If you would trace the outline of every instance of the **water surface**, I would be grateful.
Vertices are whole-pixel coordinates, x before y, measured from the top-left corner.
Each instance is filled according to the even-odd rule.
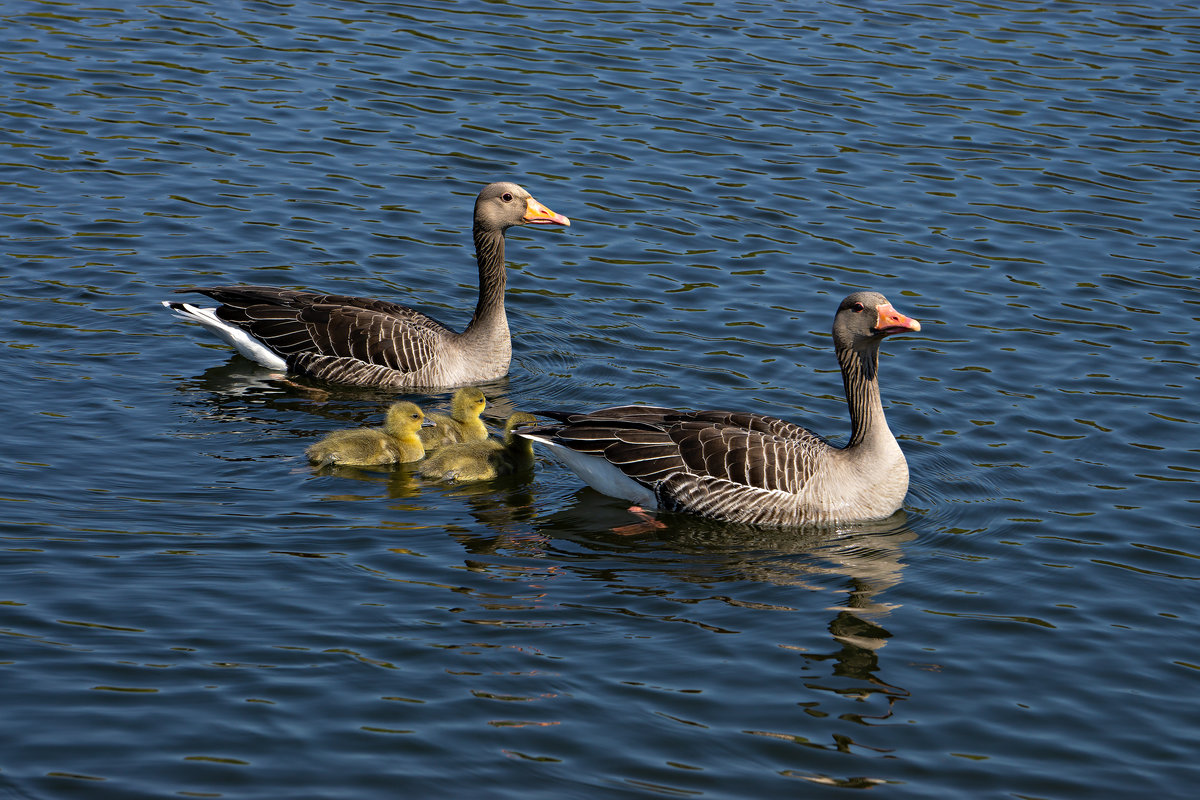
[[[0,749],[0,786],[14,797],[436,797],[809,797],[868,787],[888,797],[1190,797],[1197,746],[1197,423],[1197,111],[1200,41],[1196,3],[630,3],[129,2],[117,7],[34,0],[4,6],[0,70],[0,278],[3,405],[0,699],[9,733]],[[885,403],[914,475],[904,515],[881,524],[818,532],[752,530],[671,516],[666,530],[630,538],[611,531],[632,518],[546,458],[528,475],[458,488],[426,483],[405,469],[313,472],[302,449],[334,427],[376,422],[391,395],[363,390],[309,392],[243,360],[158,306],[178,286],[232,282],[296,286],[399,299],[462,326],[476,297],[469,210],[480,185],[511,177],[574,222],[569,231],[513,230],[508,242],[513,371],[486,389],[494,411],[632,402],[766,411],[843,441],[849,425],[827,331],[838,299],[859,287],[881,290],[923,329],[885,342],[881,371]]]

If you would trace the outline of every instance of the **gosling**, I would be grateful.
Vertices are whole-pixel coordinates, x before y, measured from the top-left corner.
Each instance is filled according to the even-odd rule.
[[[533,463],[532,441],[514,435],[515,428],[521,425],[537,424],[538,420],[534,415],[523,412],[514,412],[505,423],[503,442],[493,437],[478,441],[454,443],[446,445],[430,456],[422,465],[420,474],[427,479],[455,482],[484,481],[512,473]]]
[[[369,466],[411,462],[420,460],[426,453],[418,432],[424,422],[424,414],[418,406],[411,402],[398,402],[389,407],[384,425],[380,428],[364,428],[334,431],[305,450],[310,461],[319,466],[335,465],[344,466]]]
[[[486,405],[486,399],[482,391],[475,387],[465,387],[454,392],[451,399],[451,412],[449,416],[442,414],[432,413],[426,416],[428,421],[419,434],[426,452],[430,452],[450,443],[480,441],[488,438],[488,430],[480,417]]]

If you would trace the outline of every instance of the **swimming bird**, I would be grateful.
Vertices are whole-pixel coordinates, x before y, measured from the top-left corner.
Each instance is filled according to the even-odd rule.
[[[451,399],[451,411],[450,415],[431,413],[426,415],[426,424],[420,429],[419,434],[426,451],[430,452],[450,443],[482,440],[488,438],[488,429],[480,417],[486,405],[486,399],[482,391],[476,387],[464,387],[455,391]]]
[[[524,412],[515,412],[506,420],[503,441],[490,437],[483,440],[448,444],[430,455],[421,465],[420,475],[435,480],[464,482],[488,480],[512,473],[523,467],[531,465],[533,460],[532,442],[514,435],[515,429],[520,426],[536,424],[538,420],[534,415]]]
[[[405,401],[390,405],[382,428],[363,428],[334,431],[305,450],[309,460],[320,466],[334,465],[343,466],[366,466],[413,462],[421,459],[425,453],[418,431],[424,422],[424,413],[415,403]]]
[[[629,405],[584,413],[538,412],[559,422],[516,434],[544,445],[591,486],[601,492],[652,509],[686,512],[720,520],[761,525],[788,526],[835,523],[888,517],[902,506],[910,480],[906,460],[885,419],[877,378],[879,345],[886,336],[920,330],[919,322],[896,311],[881,293],[858,291],[842,300],[834,317],[833,339],[850,413],[851,433],[845,447],[835,447],[818,435],[794,423],[753,412],[676,410],[669,408]]]
[[[504,252],[505,232],[514,225],[570,226],[569,218],[548,209],[516,183],[502,182],[488,185],[479,194],[475,203],[473,233],[481,289],[473,317],[462,332],[457,332],[419,311],[389,301],[264,286],[216,286],[176,290],[204,294],[221,304],[213,309],[179,301],[163,301],[163,305],[186,319],[199,323],[249,358],[265,366],[332,383],[385,388],[431,388],[461,386],[493,380],[507,374],[511,358],[511,342],[504,302],[506,280]]]

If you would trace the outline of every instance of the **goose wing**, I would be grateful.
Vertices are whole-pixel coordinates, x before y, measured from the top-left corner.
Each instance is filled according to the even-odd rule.
[[[315,293],[261,286],[226,286],[181,290],[201,293],[219,302],[217,317],[244,330],[284,358],[298,371],[322,379],[345,380],[345,373],[353,371],[384,375],[392,371],[407,373],[421,369],[435,357],[439,340],[453,333],[447,327],[416,310],[388,301],[341,295]]]
[[[824,439],[801,427],[773,417],[742,412],[710,411],[693,412],[645,406],[625,406],[583,414],[540,412],[562,423],[533,430],[530,434],[586,455],[603,459],[629,477],[653,491],[664,507],[728,518],[749,519],[761,504],[775,505],[799,493],[831,447]]]

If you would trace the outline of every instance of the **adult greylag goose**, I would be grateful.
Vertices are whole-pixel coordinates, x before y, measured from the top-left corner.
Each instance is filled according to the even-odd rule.
[[[506,229],[518,225],[570,225],[569,219],[546,208],[517,183],[491,183],[480,192],[475,203],[473,234],[479,273],[480,292],[474,315],[463,332],[456,332],[423,313],[389,301],[261,286],[217,286],[176,290],[204,294],[221,304],[214,309],[179,301],[162,301],[164,305],[184,318],[201,324],[247,357],[268,367],[334,383],[390,388],[430,388],[459,386],[493,380],[507,374],[511,357],[511,343],[504,302],[506,282],[504,249]]]
[[[424,422],[424,413],[415,403],[405,401],[390,405],[382,428],[362,428],[334,431],[306,449],[306,454],[310,461],[320,466],[334,465],[343,466],[366,466],[405,463],[421,460],[425,452],[418,432]]]
[[[488,429],[480,417],[486,405],[486,398],[482,391],[476,387],[463,387],[455,391],[451,399],[451,411],[449,415],[434,413],[426,414],[426,424],[420,430],[419,434],[426,451],[431,451],[451,443],[479,441],[488,438]]]
[[[420,473],[424,477],[436,480],[464,482],[489,480],[502,475],[510,474],[523,467],[531,465],[533,461],[532,441],[515,436],[515,429],[519,426],[536,424],[538,420],[534,415],[524,412],[514,412],[506,421],[503,440],[491,437],[481,440],[448,444],[432,454],[422,463]]]
[[[834,317],[833,337],[851,418],[851,437],[844,447],[837,448],[805,428],[783,420],[751,412],[689,411],[647,406],[623,406],[586,413],[538,412],[560,422],[517,434],[542,444],[596,490],[650,508],[692,513],[716,519],[750,524],[784,526],[836,523],[887,517],[901,507],[907,491],[909,475],[905,458],[884,417],[877,375],[879,345],[887,335],[921,330],[919,322],[896,311],[881,293],[859,291],[843,299]]]

